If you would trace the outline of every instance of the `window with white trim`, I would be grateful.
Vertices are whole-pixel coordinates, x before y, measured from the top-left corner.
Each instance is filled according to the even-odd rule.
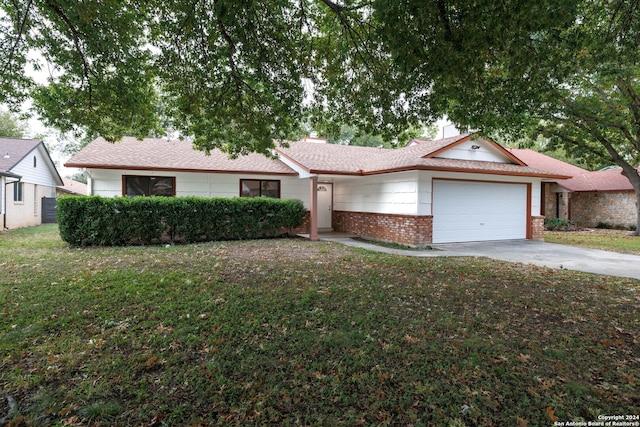
[[[280,180],[264,180],[242,179],[240,181],[240,197],[261,197],[280,198]]]

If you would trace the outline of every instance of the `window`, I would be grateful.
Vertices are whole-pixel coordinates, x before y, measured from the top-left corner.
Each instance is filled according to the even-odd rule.
[[[123,193],[127,196],[175,196],[175,177],[136,176],[125,176],[123,178]]]
[[[37,158],[35,155],[33,158],[33,167],[36,168],[37,166]]]
[[[13,201],[16,202],[23,202],[23,182],[14,182],[13,189]]]
[[[240,180],[241,188],[240,195],[243,197],[263,197],[280,198],[280,180],[247,180],[243,179]]]

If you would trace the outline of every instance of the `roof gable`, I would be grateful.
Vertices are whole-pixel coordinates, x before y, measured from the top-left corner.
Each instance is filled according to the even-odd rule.
[[[33,139],[9,138],[0,137],[0,171],[9,172],[24,158],[40,144],[40,140]]]
[[[503,147],[490,139],[482,138],[475,134],[468,133],[435,141],[416,140],[412,141],[415,145],[421,145],[432,148],[434,150],[425,155],[426,158],[443,158],[457,160],[484,161],[489,162],[508,163],[526,166],[525,163]]]
[[[46,147],[41,140],[16,138],[4,138],[0,137],[0,174],[19,178],[25,175],[23,162],[30,154],[35,153],[44,161],[47,170],[51,178],[56,185],[62,185],[62,180]],[[46,181],[50,181],[47,176]]]

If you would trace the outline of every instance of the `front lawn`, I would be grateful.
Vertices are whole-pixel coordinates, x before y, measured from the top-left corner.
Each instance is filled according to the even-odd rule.
[[[171,247],[69,248],[59,239],[55,225],[0,233],[0,395],[11,396],[0,403],[0,420],[8,414],[11,425],[313,425],[546,426],[573,420],[597,421],[599,416],[640,414],[640,298],[638,281],[506,263],[482,258],[413,258],[366,252],[334,244],[297,239],[213,243]]]
[[[576,231],[546,231],[544,235],[544,241],[552,243],[557,243],[611,251],[625,253],[636,254],[640,255],[640,237],[631,235],[631,231],[599,229],[587,229]]]

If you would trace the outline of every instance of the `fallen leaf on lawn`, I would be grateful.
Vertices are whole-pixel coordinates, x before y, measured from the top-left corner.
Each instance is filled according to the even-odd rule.
[[[551,420],[551,421],[555,422],[558,421],[558,417],[556,416],[555,415],[553,409],[552,409],[549,407],[547,407],[546,410],[547,414]]]
[[[419,338],[413,337],[407,334],[404,337],[405,341],[406,341],[409,343],[414,344],[420,341]]]
[[[526,355],[521,353],[516,359],[517,361],[521,363],[525,363],[528,362],[531,357],[530,355],[526,354]]]

